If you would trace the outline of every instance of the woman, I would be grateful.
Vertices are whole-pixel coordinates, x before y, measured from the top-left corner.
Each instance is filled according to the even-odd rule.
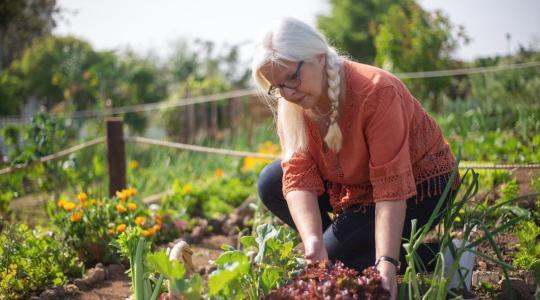
[[[411,219],[417,219],[419,227],[427,222],[449,178],[455,161],[439,127],[409,92],[400,80],[386,71],[339,57],[321,34],[307,24],[288,17],[263,35],[257,46],[252,68],[254,80],[271,104],[277,105],[276,116],[277,127],[284,158],[266,166],[259,178],[259,194],[266,207],[283,221],[300,233],[307,261],[337,258],[350,267],[360,270],[375,264],[392,294],[396,295],[396,274],[404,258],[400,238],[410,238]],[[328,212],[334,212],[333,220],[329,217]]]

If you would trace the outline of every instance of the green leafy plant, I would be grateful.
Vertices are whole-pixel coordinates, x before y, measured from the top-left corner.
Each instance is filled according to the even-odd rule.
[[[0,299],[11,299],[26,298],[52,285],[60,285],[67,282],[69,276],[82,276],[82,265],[79,261],[75,252],[61,241],[57,236],[41,228],[32,230],[24,224],[7,226],[0,234]]]
[[[142,232],[142,229],[137,227],[132,227],[119,235],[115,243],[118,248],[121,255],[129,260],[130,267],[129,274],[132,283],[131,287],[133,291],[135,300],[155,300],[159,294],[163,281],[163,276],[160,276],[155,282],[148,274],[147,268],[144,263],[145,259],[151,248],[151,243],[141,236]],[[182,266],[175,266],[175,272],[183,272]]]
[[[516,234],[518,238],[519,242],[519,246],[517,247],[517,251],[514,255],[513,265],[517,268],[527,270],[531,269],[534,264],[540,260],[540,243],[537,242],[537,240],[540,236],[540,227],[533,221],[524,221],[518,224]]]
[[[469,202],[478,190],[478,175],[472,169],[465,173],[464,178],[471,175],[472,179],[467,184],[458,201],[450,192],[451,184],[447,185],[432,215],[426,225],[416,229],[416,220],[412,221],[411,239],[404,245],[408,265],[404,277],[404,284],[400,290],[401,298],[407,294],[409,299],[445,299],[449,296],[457,296],[448,288],[455,273],[459,275],[461,288],[466,290],[467,286],[464,279],[470,270],[461,270],[459,263],[462,255],[467,252],[471,252],[502,267],[505,278],[509,278],[508,270],[515,269],[510,265],[504,262],[501,252],[494,239],[495,235],[506,231],[525,217],[521,216],[509,218],[501,225],[491,228],[485,224],[485,219],[502,206],[516,200],[515,198],[503,201],[477,214],[462,213],[468,211],[463,209],[464,205]],[[416,256],[416,251],[424,239],[435,218],[438,214],[442,215],[441,222],[443,230],[439,234],[439,240],[442,250],[436,254],[436,265],[433,274],[428,281],[422,280],[423,277],[416,274],[425,272],[425,268]],[[456,227],[456,220],[459,216],[463,223],[463,241],[458,246],[454,245],[451,233]],[[476,250],[477,245],[487,241],[496,254],[496,257],[490,257]],[[444,253],[447,248],[453,257],[453,263],[445,270]],[[458,153],[457,163],[448,182],[453,182],[457,174],[457,167],[461,158],[460,151]],[[483,236],[478,236],[473,234],[477,229],[483,232]],[[444,200],[448,197],[448,207],[443,207]],[[458,191],[463,188],[460,184]]]
[[[241,180],[237,178],[220,177],[214,176],[202,181],[190,182],[182,184],[179,180],[173,184],[173,195],[167,198],[164,202],[163,206],[165,207],[183,210],[190,216],[196,216],[208,219],[218,219],[233,211],[233,209],[242,203],[248,196],[254,192],[254,182],[251,180]]]
[[[208,282],[209,295],[230,299],[259,299],[270,292],[271,290],[284,284],[296,271],[300,270],[304,263],[301,255],[294,250],[294,241],[298,239],[293,232],[283,227],[275,227],[269,224],[264,224],[256,227],[256,236],[245,236],[240,239],[244,250],[235,250],[231,247],[226,247],[227,251],[216,260],[217,270],[210,274]]]

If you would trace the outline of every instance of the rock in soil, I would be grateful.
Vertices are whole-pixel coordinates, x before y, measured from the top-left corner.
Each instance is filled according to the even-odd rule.
[[[121,264],[112,264],[108,266],[107,267],[108,278],[113,279],[124,277],[125,271],[125,267]]]
[[[500,275],[496,272],[484,271],[473,271],[472,278],[472,285],[476,287],[480,287],[482,282],[488,283],[492,285],[497,285],[500,279]]]
[[[39,299],[42,300],[49,300],[62,298],[65,294],[65,291],[63,287],[61,285],[60,287],[56,287],[47,289],[42,292],[39,296]]]

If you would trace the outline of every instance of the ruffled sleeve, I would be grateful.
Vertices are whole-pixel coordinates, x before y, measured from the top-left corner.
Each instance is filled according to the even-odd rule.
[[[410,119],[406,105],[401,96],[394,86],[386,86],[376,91],[368,100],[370,105],[373,109],[371,114],[367,115],[366,137],[370,156],[369,167],[370,180],[373,190],[373,202],[405,200],[416,194],[416,186],[413,174],[409,143],[409,129]]]

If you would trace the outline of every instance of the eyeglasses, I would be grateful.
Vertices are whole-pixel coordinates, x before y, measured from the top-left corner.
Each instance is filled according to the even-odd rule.
[[[296,89],[301,84],[301,80],[299,77],[300,71],[304,61],[300,61],[298,65],[294,74],[288,79],[283,82],[283,83],[276,86],[271,85],[268,91],[268,95],[274,98],[279,98],[280,96],[280,90],[284,88],[292,89]]]

